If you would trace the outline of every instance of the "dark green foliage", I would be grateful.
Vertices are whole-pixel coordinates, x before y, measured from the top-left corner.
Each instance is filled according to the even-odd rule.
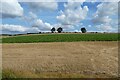
[[[87,31],[85,28],[81,28],[82,33],[86,33]]]
[[[113,33],[106,34],[108,33],[104,34],[98,33],[96,34],[51,34],[41,35],[37,35],[23,36],[19,36],[4,38],[2,39],[2,43],[31,43],[46,42],[69,42],[84,41],[116,41],[120,40],[120,38],[118,38],[118,34],[116,33],[117,34]]]
[[[53,34],[55,30],[54,26],[51,30],[51,31]]]
[[[60,33],[64,30],[60,27],[57,29],[58,33]]]

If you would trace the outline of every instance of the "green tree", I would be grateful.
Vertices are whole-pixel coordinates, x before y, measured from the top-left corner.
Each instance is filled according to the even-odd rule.
[[[57,29],[58,33],[60,33],[64,30],[60,27]]]
[[[55,30],[54,26],[51,30],[51,31],[53,34]]]
[[[81,28],[81,32],[84,33],[88,32],[87,31],[86,28]]]

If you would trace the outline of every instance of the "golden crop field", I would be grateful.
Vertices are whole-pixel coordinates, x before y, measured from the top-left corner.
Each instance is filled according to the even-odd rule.
[[[117,77],[118,71],[118,41],[92,41],[88,42],[82,41],[84,42],[55,42],[49,43],[51,42],[41,43],[12,43],[6,44],[8,43],[2,44],[2,55],[3,63],[2,61],[3,69],[3,78],[7,77],[11,77],[16,78],[14,77],[21,78],[63,78],[61,77],[68,78],[88,78],[93,77],[91,78],[104,77]]]

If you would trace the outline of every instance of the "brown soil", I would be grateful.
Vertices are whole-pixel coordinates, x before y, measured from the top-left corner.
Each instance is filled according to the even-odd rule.
[[[2,47],[2,53],[3,65],[2,65],[4,70],[10,69],[11,70],[18,71],[31,72],[36,74],[43,73],[64,73],[71,74],[75,73],[76,74],[80,74],[88,76],[101,77],[116,77],[118,73],[118,42],[116,41],[114,42],[61,42],[43,43],[23,43],[17,44],[19,43],[11,44],[3,44]]]

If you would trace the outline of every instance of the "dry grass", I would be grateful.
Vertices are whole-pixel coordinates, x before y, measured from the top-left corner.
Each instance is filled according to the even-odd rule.
[[[72,42],[46,43],[31,43],[25,44],[27,43],[15,44],[3,44],[3,72],[9,71],[9,70],[13,71],[15,75],[20,75],[16,77],[116,77],[118,73],[118,45],[117,41],[113,42]]]

